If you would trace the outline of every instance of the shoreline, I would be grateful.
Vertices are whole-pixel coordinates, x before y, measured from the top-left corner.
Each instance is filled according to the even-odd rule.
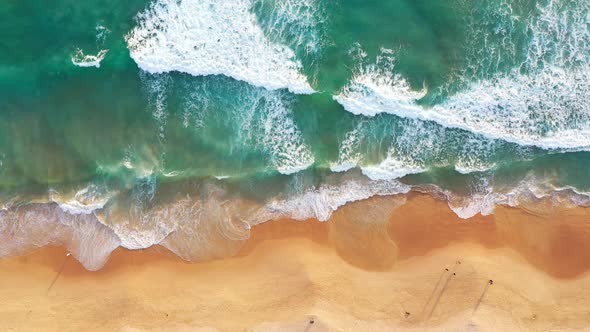
[[[458,218],[446,204],[427,195],[410,195],[401,207],[385,196],[349,204],[336,211],[330,221],[271,221],[253,227],[249,238],[236,256],[199,263],[186,263],[162,246],[135,251],[117,248],[101,271],[89,272],[61,247],[45,247],[23,256],[0,259],[0,272],[3,276],[0,292],[0,318],[9,330],[77,330],[82,329],[126,331],[161,330],[268,330],[322,330],[448,329],[511,330],[564,328],[584,328],[590,326],[586,313],[590,289],[590,209],[578,208],[555,211],[539,216],[517,208],[497,207],[494,215],[463,220]],[[388,222],[378,221],[386,213]],[[374,215],[374,223],[365,222]]]

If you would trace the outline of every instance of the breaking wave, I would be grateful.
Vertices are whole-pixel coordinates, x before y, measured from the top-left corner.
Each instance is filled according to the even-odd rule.
[[[294,93],[312,94],[313,90],[302,73],[302,66],[293,49],[269,39],[257,22],[257,18],[252,11],[253,1],[248,0],[220,1],[207,0],[203,1],[188,1],[158,0],[137,17],[138,25],[126,37],[131,56],[142,70],[152,73],[163,73],[173,71],[183,72],[196,76],[223,75],[271,90],[288,89]]]
[[[407,175],[426,172],[434,168],[452,167],[458,172],[463,174],[488,171],[497,167],[506,160],[516,161],[533,159],[538,153],[533,149],[513,144],[500,140],[494,140],[466,131],[440,126],[435,123],[412,119],[396,118],[384,116],[378,116],[371,119],[360,119],[355,127],[347,133],[340,143],[338,160],[330,165],[331,171],[340,172],[359,167],[363,174],[374,180],[389,180],[403,177]]]
[[[351,113],[372,116],[383,112],[406,118],[433,122],[444,127],[460,129],[492,139],[498,139],[525,146],[535,146],[545,149],[576,150],[590,150],[590,108],[585,99],[590,93],[590,54],[590,30],[587,24],[590,13],[588,4],[567,7],[564,1],[554,0],[545,5],[538,5],[536,15],[530,19],[527,28],[529,41],[523,53],[525,58],[522,64],[507,73],[499,73],[490,78],[485,78],[468,83],[466,88],[450,96],[442,102],[431,107],[423,106],[416,102],[426,95],[426,90],[414,91],[403,77],[395,73],[391,51],[385,50],[375,64],[359,70],[354,78],[334,99]],[[509,21],[520,19],[512,14]],[[497,28],[499,34],[507,31]]]

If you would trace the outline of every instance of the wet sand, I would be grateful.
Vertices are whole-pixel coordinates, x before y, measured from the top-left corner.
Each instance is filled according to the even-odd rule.
[[[357,331],[433,329],[507,331],[519,330],[582,329],[590,326],[590,210],[581,208],[557,210],[549,209],[531,211],[499,207],[494,215],[461,220],[444,203],[424,195],[413,195],[400,208],[394,198],[386,197],[350,204],[336,212],[329,222],[283,220],[261,224],[251,229],[251,236],[237,256],[208,262],[191,264],[182,261],[162,247],[138,251],[116,250],[104,268],[97,272],[88,272],[62,248],[43,248],[27,255],[0,259],[0,329],[11,331],[74,331],[78,330],[119,331],[163,330],[168,331],[220,330],[225,331],[311,331],[334,330]]]

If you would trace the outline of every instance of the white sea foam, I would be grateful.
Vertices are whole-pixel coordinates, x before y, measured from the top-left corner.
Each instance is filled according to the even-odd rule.
[[[311,189],[293,197],[272,199],[263,204],[248,204],[240,199],[226,200],[221,190],[213,187],[204,199],[187,197],[168,203],[144,209],[131,208],[128,214],[110,206],[103,222],[114,231],[123,247],[130,249],[142,249],[158,244],[165,246],[183,258],[193,261],[222,257],[235,253],[241,242],[248,238],[250,227],[271,220],[286,219],[304,220],[314,218],[326,222],[337,209],[348,203],[363,200],[371,197],[404,194],[409,192],[411,188],[396,181],[373,181],[360,179],[346,181],[338,185],[323,185],[316,189]]]
[[[390,113],[400,117],[434,122],[445,127],[461,129],[493,139],[498,139],[526,146],[536,146],[547,149],[590,150],[590,107],[586,99],[590,92],[590,30],[587,24],[590,11],[588,4],[568,10],[564,9],[564,1],[555,0],[544,6],[538,6],[539,14],[530,20],[529,27],[531,33],[530,42],[526,50],[527,60],[522,66],[507,74],[499,74],[492,78],[473,82],[464,90],[449,97],[446,101],[431,108],[426,108],[414,102],[425,95],[425,91],[412,91],[406,81],[395,73],[394,68],[387,63],[374,65],[360,70],[348,85],[334,99],[352,113],[373,116],[379,113]]]
[[[323,185],[316,189],[308,190],[302,194],[285,199],[279,199],[268,202],[265,206],[258,214],[257,220],[263,221],[283,219],[287,218],[299,220],[303,220],[314,218],[320,221],[327,221],[335,210],[346,204],[351,202],[363,200],[375,196],[381,196],[403,194],[409,192],[411,188],[397,181],[373,181],[357,179],[344,182],[339,185]]]
[[[53,189],[49,191],[49,197],[51,202],[55,202],[63,211],[73,215],[82,214],[91,214],[95,211],[103,208],[115,193],[110,192],[103,187],[91,184],[79,190],[73,195],[63,195],[58,191]]]
[[[178,71],[197,76],[216,75],[223,75],[271,90],[287,88],[293,93],[312,93],[313,90],[301,72],[301,63],[296,59],[294,51],[288,47],[271,41],[258,26],[256,16],[251,12],[252,1],[248,0],[216,1],[212,0],[197,1],[181,0],[158,0],[146,11],[138,15],[138,26],[129,33],[126,38],[131,56],[142,69],[151,73],[159,73]]]
[[[496,167],[496,162],[490,161],[498,150],[507,149],[500,142],[493,140],[485,139],[476,135],[467,135],[468,137],[462,141],[458,147],[460,151],[458,157],[454,163],[454,169],[461,174],[467,174],[477,172],[482,172],[490,170]],[[521,153],[520,158],[524,157]]]
[[[546,208],[564,208],[590,205],[590,193],[579,191],[572,187],[568,186],[556,186],[552,184],[552,180],[548,178],[540,178],[530,174],[513,187],[506,189],[494,189],[484,177],[480,184],[471,195],[463,196],[459,196],[449,191],[443,191],[443,195],[447,198],[450,208],[454,211],[456,215],[463,219],[468,219],[478,214],[484,215],[492,215],[497,205],[526,208],[535,208],[539,206]],[[542,205],[543,201],[550,205]]]
[[[531,145],[551,149],[590,150],[590,108],[584,98],[590,93],[590,68],[584,68],[568,71],[554,67],[548,67],[534,76],[515,74],[473,84],[468,90],[457,94],[441,105],[429,110],[421,109],[412,115],[420,119],[434,121],[444,126],[458,128],[481,134],[485,136],[523,145]]]
[[[271,91],[222,77],[211,78],[206,80],[190,77],[174,77],[169,74],[152,74],[141,71],[140,76],[148,98],[153,117],[158,127],[158,136],[161,141],[166,139],[167,123],[171,115],[168,109],[168,97],[177,89],[186,89],[187,93],[183,91],[180,117],[184,129],[202,132],[205,127],[218,124],[227,128],[235,140],[230,148],[239,149],[244,147],[262,152],[267,155],[270,166],[283,174],[292,174],[307,168],[315,162],[313,153],[305,142],[301,131],[295,122],[293,117],[291,96],[285,91]],[[129,160],[125,160],[123,165],[127,168],[136,166]],[[153,162],[155,169],[159,162],[156,157]],[[229,94],[234,98],[228,98]]]
[[[257,139],[261,142],[264,147],[271,152],[273,165],[281,174],[294,174],[311,166],[314,162],[314,156],[310,148],[305,144],[302,134],[294,122],[290,109],[281,96],[273,92],[266,93],[265,104],[265,109],[262,114],[261,125],[262,137]]]
[[[110,254],[119,244],[119,240],[108,227],[101,224],[93,214],[82,214],[74,215],[64,212],[54,204],[30,204],[16,208],[10,208],[5,211],[0,211],[0,257],[23,253],[48,245],[65,246],[69,252],[89,270],[98,270],[105,264]]]
[[[432,121],[449,128],[456,128],[479,134],[491,139],[499,139],[513,143],[551,149],[590,150],[590,108],[585,100],[585,96],[590,94],[590,67],[567,71],[554,67],[548,67],[538,74],[531,76],[516,74],[501,76],[495,79],[473,83],[468,89],[451,97],[445,102],[432,108],[425,108],[412,102],[424,94],[423,92],[412,92],[403,81],[394,82],[400,86],[395,86],[388,90],[387,86],[375,84],[370,77],[358,77],[339,95],[334,98],[351,113],[373,116],[379,113],[389,113],[405,118]]]
[[[258,19],[265,31],[280,38],[284,42],[289,44],[293,49],[303,51],[303,53],[316,55],[320,50],[320,46],[323,30],[321,26],[327,22],[328,15],[325,11],[321,0],[255,0],[255,4],[259,9],[262,15]]]
[[[188,195],[169,202],[157,204],[153,203],[152,184],[145,184],[132,191],[130,204],[117,204],[109,205],[105,212],[105,216],[101,222],[110,227],[120,240],[121,246],[130,249],[141,249],[160,244],[166,247],[181,257],[187,260],[196,261],[228,256],[234,253],[227,247],[235,248],[232,244],[238,243],[248,238],[250,226],[247,222],[248,216],[248,208],[243,206],[240,199],[229,200],[224,198],[225,191],[213,186],[207,186],[202,198],[192,197]]]
[[[93,203],[94,204],[84,204],[76,200],[70,200],[68,201],[59,203],[59,207],[65,212],[75,215],[76,214],[90,214],[99,209],[102,209],[106,203],[106,201]]]
[[[377,164],[362,165],[361,169],[363,174],[374,180],[389,180],[403,177],[407,175],[421,173],[427,170],[441,153],[446,146],[446,130],[430,126],[422,122],[416,121],[407,121],[403,125],[393,129],[394,131],[386,157],[382,161]]]
[[[242,205],[239,200],[229,201],[223,201],[214,194],[203,201],[199,202],[189,199],[185,199],[175,203],[172,211],[175,221],[175,230],[161,244],[184,259],[191,261],[199,261],[216,258],[221,258],[233,255],[239,250],[242,244],[249,236],[250,224],[244,218],[248,219],[248,208]]]
[[[338,161],[331,163],[330,167],[331,171],[336,172],[344,172],[349,170],[357,166],[362,159],[362,154],[358,151],[358,147],[360,143],[364,122],[360,122],[354,129],[346,133],[344,140],[340,144]]]
[[[105,58],[109,50],[104,48],[107,38],[111,31],[104,26],[99,24],[95,27],[96,33],[96,44],[98,51],[96,55],[90,54],[86,54],[81,48],[77,48],[75,52],[71,58],[71,62],[75,65],[81,67],[93,67],[100,68],[101,61]]]
[[[47,245],[64,245],[87,269],[96,270],[103,266],[111,252],[119,245],[131,249],[142,249],[158,244],[163,245],[184,259],[194,261],[225,257],[235,254],[246,239],[252,226],[271,220],[288,219],[305,220],[313,218],[323,221],[331,219],[333,213],[348,203],[364,200],[376,196],[399,196],[395,206],[405,203],[405,195],[414,189],[448,199],[449,206],[459,217],[467,219],[479,214],[490,216],[498,205],[521,207],[534,212],[546,213],[547,209],[590,205],[590,193],[582,192],[570,187],[554,186],[550,178],[539,178],[531,174],[514,187],[494,190],[485,178],[475,187],[472,195],[462,196],[431,186],[421,188],[405,185],[395,180],[385,181],[373,181],[361,178],[350,179],[331,185],[325,184],[290,197],[273,199],[261,205],[238,198],[228,199],[221,189],[210,186],[201,199],[187,196],[167,203],[117,210],[114,205],[109,205],[100,220],[93,214],[71,214],[62,210],[55,204],[32,204],[0,210],[0,257],[22,253]],[[137,191],[146,194],[143,187]]]
[[[169,204],[154,208],[151,208],[150,204],[154,198],[156,193],[156,182],[154,177],[146,178],[136,185],[129,194],[129,202],[117,201],[105,208],[105,217],[101,222],[108,226],[117,236],[120,240],[122,246],[128,249],[141,249],[156,245],[163,241],[167,236],[175,230],[176,224],[175,214],[178,213],[175,206]]]
[[[270,91],[220,77],[186,85],[192,93],[186,94],[183,106],[182,122],[188,129],[194,128],[200,131],[210,123],[221,123],[232,132],[232,149],[238,149],[242,148],[259,151],[265,154],[271,167],[283,174],[293,174],[309,167],[315,162],[313,153],[305,141],[302,133],[294,120],[292,111],[293,101],[290,95],[284,91]],[[235,98],[227,98],[229,93]]]
[[[82,67],[93,67],[100,68],[100,63],[105,57],[109,50],[101,50],[95,55],[89,54],[85,54],[81,49],[77,49],[73,56],[71,58],[72,63],[77,66]]]
[[[456,170],[463,173],[480,172],[493,168],[496,161],[503,155],[510,155],[512,160],[520,160],[526,158],[528,149],[516,146],[500,141],[492,140],[471,133],[443,127],[431,122],[427,122],[411,119],[397,119],[389,117],[381,117],[373,119],[364,119],[359,122],[356,127],[345,135],[340,147],[338,161],[331,163],[331,171],[336,172],[342,172],[358,166],[364,174],[373,180],[382,179],[393,179],[402,177],[406,175],[421,173],[433,168],[448,167],[454,166]],[[379,160],[374,157],[381,156]]]
[[[172,78],[167,74],[154,75],[141,71],[140,74],[140,78],[152,110],[152,116],[156,122],[158,127],[158,136],[161,141],[165,140],[166,132],[165,134],[165,129],[168,118],[167,100],[169,91],[172,84]]]
[[[481,164],[472,165],[461,163],[457,163],[454,167],[455,171],[461,174],[468,174],[480,172],[485,172],[493,169],[496,165],[495,163],[487,164],[479,163]]]
[[[376,165],[370,165],[361,167],[362,173],[373,180],[390,180],[400,178],[410,174],[417,174],[426,171],[426,169],[420,166],[415,164],[411,161],[404,161],[390,155],[380,163]]]
[[[330,170],[333,172],[345,172],[352,169],[357,166],[357,163],[353,161],[344,161],[346,162],[331,163],[330,166]]]
[[[388,112],[387,110],[397,110],[397,112],[406,112],[410,113],[414,112],[417,107],[415,102],[426,95],[427,92],[425,88],[419,91],[414,91],[403,77],[395,73],[394,68],[395,59],[392,50],[382,49],[381,54],[377,59],[376,63],[360,67],[357,73],[349,84],[343,88],[341,92],[334,98],[337,102],[344,106],[347,111],[359,115],[374,116],[379,113]]]

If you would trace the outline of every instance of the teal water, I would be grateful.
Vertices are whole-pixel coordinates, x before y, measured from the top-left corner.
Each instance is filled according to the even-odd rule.
[[[0,237],[19,234],[0,254],[10,254],[26,244],[33,227],[43,227],[42,216],[59,224],[45,237],[48,244],[96,231],[104,252],[119,245],[134,249],[162,243],[187,260],[222,255],[206,245],[215,236],[242,240],[250,225],[280,217],[328,219],[332,211],[345,203],[378,195],[402,194],[412,190],[435,192],[443,196],[461,217],[492,213],[495,204],[517,205],[551,196],[555,204],[590,204],[590,108],[586,100],[590,92],[590,4],[584,1],[489,0],[485,1],[336,0],[130,1],[56,1],[51,4],[35,0],[0,3],[0,188]],[[100,259],[87,258],[87,266],[100,266]],[[27,205],[36,217],[22,217]],[[81,233],[81,224],[95,225]]]

